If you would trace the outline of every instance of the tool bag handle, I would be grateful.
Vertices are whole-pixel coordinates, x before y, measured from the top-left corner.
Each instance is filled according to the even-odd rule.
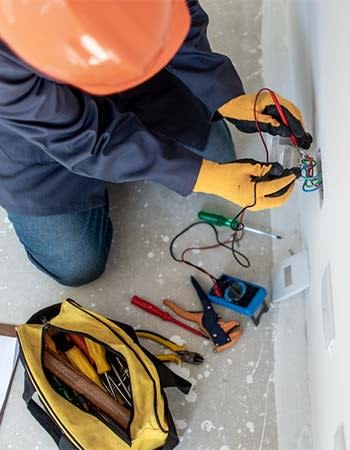
[[[25,371],[24,378],[24,390],[22,396],[25,402],[30,413],[39,423],[44,429],[44,430],[48,432],[55,442],[59,450],[78,450],[66,437],[62,432],[58,426],[51,418],[44,409],[35,402],[32,398],[35,392],[35,389],[30,380],[27,373]]]

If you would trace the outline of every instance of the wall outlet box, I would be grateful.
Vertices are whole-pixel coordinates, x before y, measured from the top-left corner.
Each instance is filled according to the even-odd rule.
[[[278,136],[274,136],[271,143],[270,152],[270,160],[272,161],[279,162],[285,169],[289,169],[295,167],[300,167],[301,163],[301,153],[296,147],[292,145],[289,138],[283,138]]]
[[[309,275],[308,254],[306,250],[302,250],[302,251],[283,260],[282,263],[275,267],[272,272],[272,301],[277,302],[288,299],[290,297],[303,291],[310,286]]]
[[[326,349],[330,352],[332,351],[335,345],[335,324],[334,317],[333,298],[333,294],[331,273],[331,269],[328,264],[323,274],[322,281],[322,314],[323,324],[324,340]]]
[[[337,429],[334,435],[334,450],[347,450],[346,447],[345,435],[344,424],[342,423]]]

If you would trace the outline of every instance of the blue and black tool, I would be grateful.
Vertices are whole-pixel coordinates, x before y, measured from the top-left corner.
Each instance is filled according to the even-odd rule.
[[[215,351],[219,352],[232,347],[238,340],[242,333],[240,326],[240,322],[236,320],[225,322],[220,321],[218,315],[215,311],[208,296],[195,278],[191,277],[192,284],[202,304],[203,310],[199,312],[193,312],[187,311],[170,300],[164,300],[164,304],[180,317],[198,324],[201,331],[211,338],[215,346]]]
[[[209,292],[208,296],[210,301],[230,309],[241,314],[249,317],[253,322],[255,326],[259,325],[262,314],[266,313],[269,309],[265,300],[267,293],[266,289],[261,286],[224,274],[217,280],[215,284]]]

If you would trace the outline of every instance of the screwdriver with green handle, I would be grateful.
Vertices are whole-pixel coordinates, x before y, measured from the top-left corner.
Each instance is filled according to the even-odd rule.
[[[215,226],[223,226],[231,228],[233,230],[238,230],[239,228],[240,222],[231,218],[204,211],[200,211],[198,214],[199,219],[205,222]],[[274,234],[253,228],[244,226],[244,231],[248,231],[257,234],[270,237],[276,239],[282,239],[282,237]]]

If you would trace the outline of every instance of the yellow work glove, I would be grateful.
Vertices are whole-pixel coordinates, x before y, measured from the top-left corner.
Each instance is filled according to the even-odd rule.
[[[312,136],[305,131],[304,121],[300,110],[291,102],[276,94],[279,101],[289,123],[289,128],[282,123],[277,109],[273,101],[271,94],[267,91],[263,91],[259,96],[258,101],[256,106],[257,118],[261,131],[266,132],[272,135],[279,135],[285,137],[289,137],[293,133],[297,139],[298,146],[305,149],[309,148],[312,142]],[[224,117],[230,120],[240,131],[248,133],[253,133],[257,131],[254,114],[254,106],[256,97],[255,93],[240,96],[231,100],[217,110]]]
[[[243,159],[227,164],[219,164],[207,160],[203,160],[197,180],[193,191],[216,195],[234,203],[242,207],[249,207],[253,211],[277,207],[282,205],[288,200],[292,193],[295,181],[301,173],[296,169],[284,170],[282,166],[278,163],[267,164],[256,161],[252,159]]]

